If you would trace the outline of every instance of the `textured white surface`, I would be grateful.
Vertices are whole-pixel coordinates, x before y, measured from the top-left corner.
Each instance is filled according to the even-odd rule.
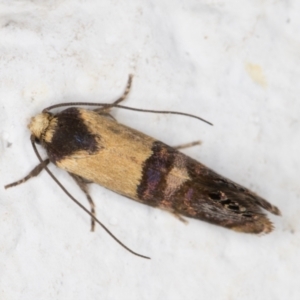
[[[122,94],[129,72],[135,75],[131,94],[126,104],[140,108],[169,109],[194,113],[214,122],[214,128],[185,117],[142,114],[117,110],[113,113],[120,121],[173,145],[201,139],[204,144],[184,151],[222,174],[260,194],[281,209],[283,218],[271,217],[277,229],[269,235],[261,237],[240,234],[192,219],[186,226],[168,213],[133,202],[95,185],[90,189],[97,206],[98,217],[127,245],[140,253],[151,256],[151,261],[140,259],[123,250],[98,226],[96,233],[89,233],[90,219],[64,195],[45,173],[23,185],[10,190],[0,189],[0,299],[198,299],[300,299],[300,209],[299,160],[300,146],[299,98],[300,54],[300,2],[296,0],[284,1],[242,1],[238,0],[214,1],[179,0],[141,1],[60,1],[2,1],[0,3],[0,121],[0,186],[26,175],[38,163],[29,143],[29,133],[26,126],[30,118],[47,106],[64,101],[111,101]],[[51,168],[68,189],[86,205],[85,198],[65,172]]]

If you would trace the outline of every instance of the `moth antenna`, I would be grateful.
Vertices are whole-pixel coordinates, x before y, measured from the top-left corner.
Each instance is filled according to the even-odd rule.
[[[214,125],[210,122],[206,120],[195,115],[190,114],[181,112],[174,111],[154,110],[142,109],[129,107],[127,106],[119,105],[119,103],[125,100],[128,95],[130,91],[133,76],[134,75],[130,74],[128,80],[126,88],[122,96],[116,100],[112,103],[103,103],[81,102],[76,102],[62,103],[50,106],[42,110],[43,114],[44,113],[56,108],[70,106],[102,106],[101,110],[106,110],[115,107],[119,108],[124,109],[141,112],[155,113],[168,114],[173,114],[186,116],[197,119],[206,123],[212,126]]]
[[[120,105],[116,105],[113,107],[135,111],[142,112],[153,113],[170,114],[186,116],[197,119],[206,123],[209,125],[213,126],[214,125],[210,122],[202,118],[192,114],[180,112],[174,111],[153,110],[144,109],[134,108],[126,106]]]
[[[62,103],[55,105],[49,107],[44,109],[43,112],[47,112],[55,108],[69,106],[102,106],[104,110],[115,107],[118,108],[140,112],[153,113],[169,114],[180,115],[185,116],[197,119],[209,125],[213,126],[214,125],[210,122],[202,118],[192,114],[174,111],[154,110],[143,109],[130,107],[117,104],[117,105],[106,103],[100,103],[80,102],[71,102],[67,103]]]
[[[46,171],[51,177],[66,194],[82,209],[100,225],[116,242],[128,251],[134,255],[141,257],[142,258],[149,259],[151,258],[137,253],[132,250],[120,241],[117,237],[113,235],[111,231],[103,224],[87,209],[70,194],[65,188],[58,180],[48,168],[47,166],[43,166]],[[43,162],[43,161],[36,147],[34,139],[35,139],[33,135],[31,137],[31,143],[35,153],[41,163]]]

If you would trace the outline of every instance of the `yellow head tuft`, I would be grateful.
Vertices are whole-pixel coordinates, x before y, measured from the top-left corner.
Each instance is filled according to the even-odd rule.
[[[41,136],[47,129],[50,123],[51,117],[52,116],[48,113],[43,113],[39,114],[34,117],[32,117],[28,127],[32,134],[39,140],[40,140]]]

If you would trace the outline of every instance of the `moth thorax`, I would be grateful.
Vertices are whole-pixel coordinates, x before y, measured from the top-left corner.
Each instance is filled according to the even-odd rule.
[[[32,134],[39,140],[40,140],[41,136],[47,129],[50,123],[51,118],[51,114],[47,113],[43,113],[39,114],[34,117],[32,117],[28,127]]]

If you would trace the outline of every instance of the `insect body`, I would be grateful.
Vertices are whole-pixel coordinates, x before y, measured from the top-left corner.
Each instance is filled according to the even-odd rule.
[[[32,140],[37,141],[46,149],[49,159],[42,162],[33,172],[32,176],[37,175],[48,164],[49,160],[57,166],[69,172],[86,194],[91,204],[92,212],[95,216],[94,205],[87,189],[87,183],[96,183],[127,197],[148,205],[168,210],[175,214],[198,219],[239,231],[250,233],[269,233],[273,227],[271,223],[263,212],[262,208],[272,213],[279,215],[279,209],[247,189],[219,175],[205,166],[175,149],[140,132],[117,122],[107,113],[108,105],[105,110],[98,109],[94,111],[76,107],[71,107],[56,114],[49,113],[50,108],[33,118],[28,126],[32,134]],[[109,106],[117,106],[126,97],[126,91],[124,97]],[[12,184],[7,187],[23,182],[25,180]],[[92,229],[95,224],[92,220]]]

